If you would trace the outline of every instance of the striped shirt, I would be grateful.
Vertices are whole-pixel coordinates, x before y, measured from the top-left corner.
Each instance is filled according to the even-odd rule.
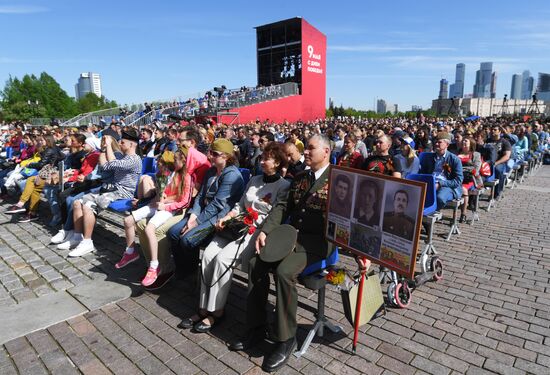
[[[113,171],[114,175],[113,182],[118,192],[123,196],[127,198],[132,198],[141,173],[142,165],[141,158],[137,155],[125,155],[120,159],[114,160],[106,162],[102,167],[104,171]]]

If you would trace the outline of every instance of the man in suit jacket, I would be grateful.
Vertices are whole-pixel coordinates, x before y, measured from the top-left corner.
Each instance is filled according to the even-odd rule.
[[[437,209],[440,210],[445,206],[447,202],[460,197],[462,193],[462,187],[463,177],[462,164],[459,158],[447,150],[448,147],[451,142],[451,135],[446,132],[438,132],[434,146],[434,152],[422,155],[421,159],[420,174],[433,174],[436,179],[437,201]]]
[[[273,229],[287,222],[299,231],[295,250],[278,262],[268,263],[257,257],[251,258],[249,270],[249,293],[247,301],[247,324],[249,331],[245,337],[230,344],[230,350],[245,350],[264,338],[267,319],[265,310],[270,284],[269,271],[273,269],[276,276],[276,290],[277,294],[276,311],[276,326],[271,337],[276,343],[274,351],[263,359],[262,370],[270,372],[275,371],[284,365],[296,347],[297,276],[309,265],[327,257],[333,249],[324,238],[324,220],[327,202],[330,152],[330,141],[325,135],[314,135],[309,139],[305,153],[305,162],[310,169],[296,175],[292,182],[287,200],[277,204],[266,219],[256,241],[256,253],[265,245],[266,237]]]

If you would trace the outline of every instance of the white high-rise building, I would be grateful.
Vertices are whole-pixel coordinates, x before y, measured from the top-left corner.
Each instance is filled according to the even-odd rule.
[[[91,92],[100,97],[102,96],[101,83],[101,79],[99,73],[85,72],[81,73],[77,83],[75,86],[75,92],[77,100],[85,96],[86,94]]]

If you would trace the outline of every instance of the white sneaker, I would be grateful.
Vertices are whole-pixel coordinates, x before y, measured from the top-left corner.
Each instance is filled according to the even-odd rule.
[[[57,245],[57,249],[60,250],[68,250],[74,248],[79,245],[81,241],[79,240],[75,240],[73,235],[70,239]]]
[[[77,257],[85,255],[95,250],[94,246],[92,241],[84,241],[84,240],[79,243],[77,247],[68,254],[69,257]]]
[[[59,230],[57,234],[51,238],[50,242],[54,244],[59,244],[63,242],[68,241],[72,236],[74,231],[72,230],[65,231],[62,229],[60,230]]]

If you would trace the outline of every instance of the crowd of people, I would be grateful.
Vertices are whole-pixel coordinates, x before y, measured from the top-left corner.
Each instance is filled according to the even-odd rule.
[[[91,125],[74,128],[46,127],[27,129],[14,123],[1,126],[0,142],[4,151],[0,174],[2,198],[16,201],[5,213],[18,214],[20,223],[38,220],[41,194],[48,200],[51,217],[48,225],[60,230],[50,241],[72,258],[94,252],[93,233],[97,215],[119,199],[131,200],[131,211],[122,220],[127,242],[115,267],[121,270],[144,255],[148,265],[141,283],[147,289],[159,289],[175,276],[185,278],[199,270],[199,248],[205,248],[200,267],[201,277],[198,312],[182,320],[178,327],[206,333],[223,318],[234,268],[239,266],[248,271],[247,333],[229,344],[231,350],[245,350],[266,337],[266,307],[271,269],[276,275],[276,320],[270,338],[277,344],[264,359],[263,370],[274,371],[284,364],[296,346],[297,277],[305,267],[328,256],[332,250],[324,235],[324,218],[327,202],[329,165],[333,164],[403,178],[416,173],[435,175],[438,209],[442,210],[450,200],[465,197],[460,221],[466,220],[469,190],[483,188],[482,164],[487,163],[498,181],[494,197],[501,196],[507,176],[513,165],[546,150],[550,142],[550,122],[504,118],[481,118],[475,121],[390,118],[374,120],[328,119],[305,123],[271,123],[267,121],[228,126],[210,121],[204,124],[152,123],[139,129],[114,122],[108,126]],[[282,223],[288,223],[298,230],[295,250],[274,263],[258,257],[269,236]],[[364,186],[363,203],[358,216],[367,223],[373,215],[371,187]],[[142,158],[155,159],[157,167],[154,175],[142,174]],[[349,189],[345,181],[340,181],[343,189]],[[56,168],[63,162],[63,174]],[[359,268],[367,266],[358,259]],[[139,250],[136,245],[136,233],[139,238]]]

